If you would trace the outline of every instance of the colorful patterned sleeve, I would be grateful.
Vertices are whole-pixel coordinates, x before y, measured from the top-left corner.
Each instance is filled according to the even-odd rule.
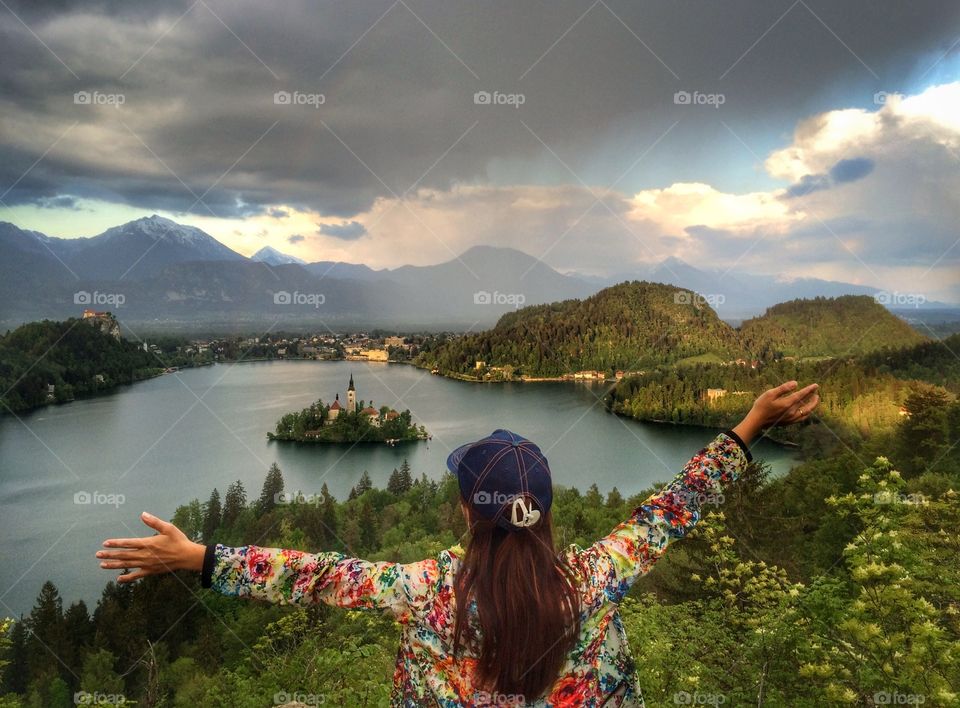
[[[679,474],[666,486],[635,509],[631,517],[619,525],[607,536],[585,550],[574,547],[567,556],[571,564],[581,577],[588,611],[597,609],[605,602],[619,602],[637,578],[648,572],[673,540],[684,537],[701,519],[701,505],[717,498],[722,485],[737,478],[752,458],[748,449],[734,432],[728,431],[719,435],[690,459]]]
[[[320,603],[355,609],[376,609],[388,611],[400,622],[408,621],[414,608],[426,602],[436,586],[437,561],[432,559],[410,564],[365,561],[334,552],[311,554],[298,551],[254,546],[230,547],[218,544],[207,547],[202,579],[202,586],[212,588],[226,595],[263,600],[282,605],[292,604],[305,605]]]

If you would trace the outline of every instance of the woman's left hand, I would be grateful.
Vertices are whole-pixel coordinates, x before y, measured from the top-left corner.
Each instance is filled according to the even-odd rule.
[[[108,539],[102,545],[109,550],[98,551],[96,557],[101,560],[100,567],[106,569],[138,569],[121,575],[116,579],[121,583],[130,582],[149,575],[160,574],[182,569],[198,571],[202,570],[205,549],[203,545],[190,541],[183,532],[171,523],[162,520],[144,511],[140,517],[146,525],[157,531],[157,535],[139,538]]]

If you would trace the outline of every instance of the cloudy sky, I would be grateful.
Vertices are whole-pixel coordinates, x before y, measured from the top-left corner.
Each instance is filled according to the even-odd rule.
[[[157,213],[200,227],[245,255],[268,245],[308,260],[344,260],[378,267],[442,262],[478,243],[517,247],[562,271],[609,275],[674,256],[700,267],[828,278],[960,302],[960,5],[952,0],[822,0],[434,2],[420,0],[270,3],[234,0],[1,1],[0,9],[0,219],[60,237],[91,236],[126,220]]]

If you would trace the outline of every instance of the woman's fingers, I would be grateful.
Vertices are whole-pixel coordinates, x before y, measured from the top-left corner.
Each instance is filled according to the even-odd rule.
[[[817,383],[813,383],[798,391],[789,397],[793,402],[801,402],[819,388]]]
[[[115,550],[113,551],[99,551],[96,553],[96,557],[102,559],[125,560],[136,560],[149,556],[144,550],[123,551],[119,550]]]
[[[148,526],[152,528],[161,534],[169,532],[173,525],[146,512],[142,512],[141,517],[142,521]]]
[[[108,539],[103,542],[103,547],[124,548],[141,548],[145,546],[145,542],[149,539],[141,538],[125,538],[121,539]]]
[[[126,583],[131,582],[155,573],[156,571],[145,569],[141,569],[134,572],[125,574],[118,576],[117,581],[120,583]]]
[[[784,383],[772,389],[773,394],[775,398],[780,396],[794,389],[798,385],[798,381],[792,380]]]
[[[174,547],[182,533],[172,524],[144,511],[141,515],[141,520],[161,535],[138,538],[125,538],[107,539],[102,545],[109,550],[101,550],[96,553],[101,568],[112,570],[127,570],[133,568],[138,570],[120,575],[117,579],[119,583],[128,583],[147,576],[172,571],[177,567]]]

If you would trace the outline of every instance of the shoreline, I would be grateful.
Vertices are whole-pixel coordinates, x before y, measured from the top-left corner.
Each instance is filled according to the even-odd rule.
[[[97,398],[119,392],[125,388],[143,382],[188,369],[210,366],[216,362],[205,362],[186,366],[179,366],[163,368],[152,374],[129,382],[119,382],[110,387],[76,396],[68,400],[61,401],[53,400],[25,408],[13,410],[3,406],[0,416],[8,415],[31,414],[55,406],[67,405],[79,401]]]
[[[719,426],[710,424],[690,422],[680,422],[651,418],[637,418],[612,411],[608,411],[613,415],[629,420],[656,425],[667,425],[676,427],[709,429],[723,432],[733,426]],[[781,447],[798,450],[800,449],[799,443],[777,439],[766,434],[762,434],[752,444],[762,439],[775,444]]]

